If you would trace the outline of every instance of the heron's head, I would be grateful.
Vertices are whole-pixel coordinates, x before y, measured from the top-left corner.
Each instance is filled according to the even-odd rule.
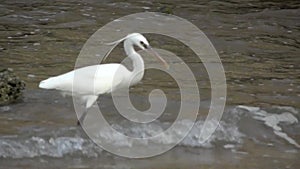
[[[154,56],[160,61],[162,62],[164,66],[165,66],[168,70],[169,66],[165,60],[159,56],[157,52],[154,50],[153,50],[148,41],[142,34],[138,33],[132,33],[119,40],[108,44],[109,45],[116,45],[121,42],[124,41],[125,41],[124,44],[126,43],[132,45],[134,45],[138,47],[143,50],[147,51],[148,52]],[[104,60],[107,57],[113,48],[105,55]],[[126,48],[125,46],[125,50],[126,52]],[[128,53],[127,54],[128,56]]]
[[[138,33],[133,33],[128,35],[126,40],[131,41],[132,44],[138,47],[143,50],[148,49],[150,49],[150,46],[148,41],[147,40],[142,34]]]
[[[168,70],[169,66],[165,60],[159,56],[159,54],[154,50],[152,48],[147,40],[142,34],[138,33],[132,33],[127,36],[126,40],[131,41],[132,44],[137,46],[141,49],[146,51],[157,58]]]

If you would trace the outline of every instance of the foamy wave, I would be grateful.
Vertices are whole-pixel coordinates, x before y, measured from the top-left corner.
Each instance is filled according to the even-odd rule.
[[[286,133],[283,130],[279,125],[280,124],[284,123],[289,125],[296,124],[298,123],[298,119],[294,116],[299,113],[298,112],[297,110],[291,107],[281,106],[274,106],[273,108],[280,110],[279,114],[271,113],[266,112],[268,111],[263,110],[258,107],[243,106],[239,106],[236,108],[244,109],[253,114],[253,118],[264,122],[265,125],[273,129],[274,134],[275,134],[283,139],[284,139],[289,143],[293,145],[298,148],[300,148],[300,145]]]
[[[26,140],[12,139],[0,139],[0,157],[10,157],[14,158],[31,157],[29,158],[39,156],[62,157],[67,154],[71,154],[81,152],[79,153],[85,154],[91,156],[95,156],[101,152],[102,150],[97,147],[95,147],[93,143],[87,140],[81,138],[69,137],[62,137],[46,139],[39,137],[32,137]]]
[[[268,110],[257,107],[245,106],[238,106],[224,113],[222,120],[221,122],[209,121],[212,125],[218,125],[216,131],[204,143],[201,139],[201,133],[210,132],[209,128],[203,130],[204,121],[200,120],[196,121],[193,127],[187,136],[181,142],[178,146],[194,147],[199,148],[210,148],[221,147],[228,149],[234,150],[239,147],[243,146],[243,141],[246,137],[252,140],[259,140],[266,141],[267,145],[279,142],[278,136],[299,149],[300,145],[282,128],[283,123],[285,127],[290,127],[289,131],[293,131],[292,127],[299,124],[297,117],[299,115],[296,109],[289,107],[273,107]],[[9,158],[16,158],[45,156],[56,157],[62,157],[68,155],[77,155],[89,157],[95,157],[99,156],[103,153],[102,149],[86,136],[80,127],[70,127],[68,128],[61,128],[58,130],[45,129],[36,131],[29,136],[25,134],[13,137],[5,136],[0,137],[0,157]],[[158,122],[140,125],[139,126],[131,125],[124,127],[121,122],[115,123],[112,126],[120,132],[133,137],[145,138],[153,136],[163,132],[170,126],[171,122]],[[181,120],[178,129],[164,133],[160,140],[156,140],[156,142],[151,142],[145,141],[142,146],[151,146],[173,144],[182,136],[182,132],[188,127],[192,125],[194,121],[186,120]],[[99,137],[117,147],[131,147],[133,143],[128,138],[118,135],[114,135],[108,130],[104,128],[99,130]],[[262,127],[261,123],[270,128],[273,132]]]
[[[74,155],[79,154],[87,156],[96,156],[101,155],[102,149],[87,138],[77,137],[58,137],[54,138],[53,136],[48,139],[37,136],[25,139],[17,138],[0,138],[0,157],[10,157],[14,158],[31,157],[43,156],[58,157],[62,157],[65,155]],[[222,122],[220,124],[216,131],[205,143],[200,140],[200,132],[204,124],[204,121],[197,121],[188,135],[179,145],[183,146],[202,147],[213,147],[216,142],[233,143],[237,144],[242,142],[242,135],[236,126]],[[167,123],[157,123],[159,124],[144,125],[144,127],[136,127],[122,128],[124,129],[118,128],[125,133],[130,133],[137,136],[146,138],[154,134],[158,134],[163,131],[163,127]],[[119,137],[119,135],[112,135],[109,130],[101,129],[100,136],[104,139],[111,142],[114,146],[121,147],[129,147],[133,144],[128,139],[124,139],[124,137]],[[177,137],[180,137],[182,131],[178,130],[164,134],[163,138],[153,144],[169,144],[176,143]],[[190,125],[194,122],[187,120],[180,121],[183,128]],[[154,145],[145,141],[144,146],[152,146]],[[115,124],[113,125],[116,129],[119,126]],[[60,131],[65,132],[66,128]]]

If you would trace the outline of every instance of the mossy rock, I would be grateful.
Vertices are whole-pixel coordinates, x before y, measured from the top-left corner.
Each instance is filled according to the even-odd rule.
[[[162,13],[169,14],[174,14],[173,10],[174,8],[175,7],[166,6],[162,6],[158,8],[158,11]]]
[[[12,69],[4,69],[0,70],[0,105],[5,105],[14,102],[22,97],[22,92],[25,88],[25,82],[21,80],[20,79],[20,78],[15,75]]]

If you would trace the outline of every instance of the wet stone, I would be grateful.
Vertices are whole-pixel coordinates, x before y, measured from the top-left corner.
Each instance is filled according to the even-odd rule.
[[[14,102],[22,97],[22,92],[25,88],[25,83],[20,78],[15,75],[12,69],[4,69],[0,70],[0,105],[5,105]]]

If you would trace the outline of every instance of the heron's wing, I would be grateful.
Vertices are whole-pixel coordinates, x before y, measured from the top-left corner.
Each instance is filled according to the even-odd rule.
[[[105,93],[109,93],[116,88],[118,88],[130,73],[127,69],[127,68],[120,64],[103,64],[103,66],[98,67],[97,72],[96,72],[94,77],[95,93],[101,94]]]
[[[129,72],[123,65],[119,64],[99,64],[101,65],[96,65],[80,68],[70,72],[54,77],[49,78],[45,80],[40,83],[39,87],[49,89],[55,89],[60,90],[64,92],[68,92],[72,93],[73,90],[75,94],[84,95],[97,95],[109,92],[116,86],[120,84],[125,76]]]

